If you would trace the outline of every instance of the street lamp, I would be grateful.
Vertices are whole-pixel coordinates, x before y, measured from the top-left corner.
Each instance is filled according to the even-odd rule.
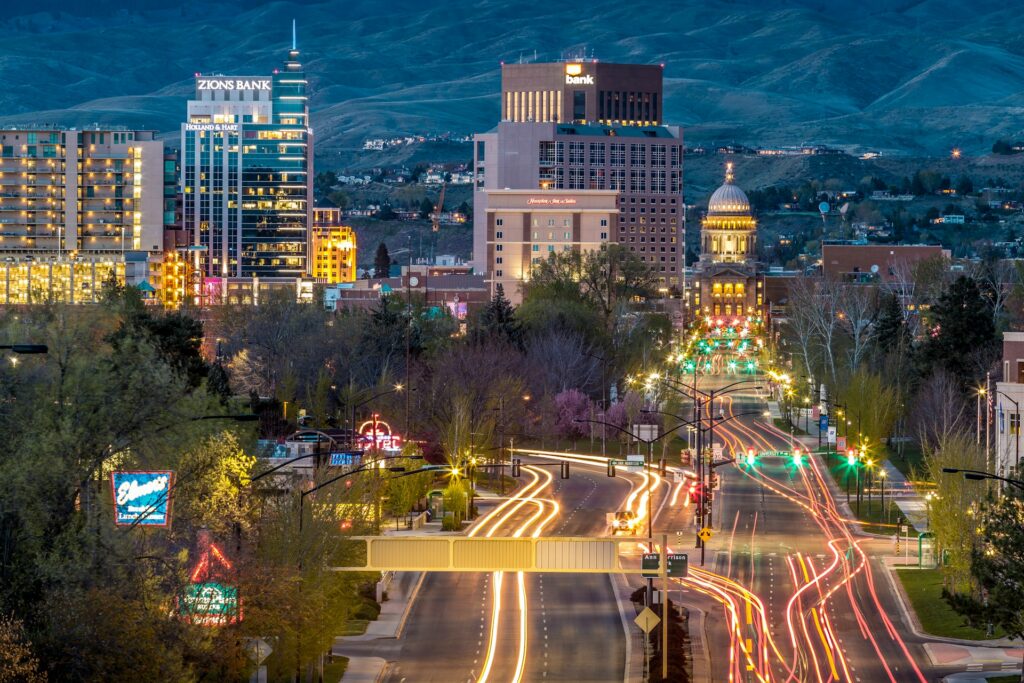
[[[1024,492],[1024,481],[1002,477],[997,475],[982,471],[965,469],[944,467],[942,473],[949,473],[953,474],[962,473],[965,479],[975,481],[985,480],[985,479],[1001,481],[1016,487]]]
[[[356,444],[356,413],[357,409],[383,396],[403,391],[405,389],[401,383],[393,385],[395,386],[391,389],[380,392],[361,402],[353,404],[351,411],[351,444],[354,448]]]
[[[12,344],[10,345],[0,345],[0,350],[9,350],[16,354],[34,355],[39,354],[48,354],[48,346],[43,344]]]

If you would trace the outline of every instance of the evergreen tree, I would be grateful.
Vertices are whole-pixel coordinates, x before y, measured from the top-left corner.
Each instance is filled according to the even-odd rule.
[[[909,332],[903,315],[901,302],[896,294],[892,293],[884,296],[880,308],[879,316],[875,324],[875,340],[878,347],[882,352],[887,353],[909,348],[910,340]]]
[[[503,287],[499,282],[496,286],[494,296],[481,313],[479,321],[479,331],[481,336],[500,339],[516,346],[521,345],[522,335],[522,326],[515,313],[515,309],[505,295]]]
[[[424,198],[420,203],[419,208],[419,217],[422,219],[428,219],[433,211],[434,209],[434,205],[432,201],[428,198]]]
[[[979,378],[986,363],[986,355],[991,353],[996,344],[996,335],[991,308],[984,298],[976,280],[962,275],[940,296],[931,311],[932,325],[922,349],[921,360],[928,366],[938,366],[946,369],[966,385]]]
[[[391,263],[391,259],[385,243],[381,242],[378,246],[375,256],[374,263],[374,277],[378,279],[388,277]]]
[[[210,394],[217,397],[223,405],[226,405],[232,394],[229,377],[227,372],[222,363],[218,359],[210,368],[207,379],[207,389]]]

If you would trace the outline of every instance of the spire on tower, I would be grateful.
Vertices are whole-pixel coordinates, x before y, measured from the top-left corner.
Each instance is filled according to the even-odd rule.
[[[730,184],[734,181],[733,166],[733,162],[727,162],[726,167],[725,178],[725,182]]]
[[[293,51],[297,49],[296,30],[296,21],[297,20],[293,19],[292,24],[292,43],[291,48]]]

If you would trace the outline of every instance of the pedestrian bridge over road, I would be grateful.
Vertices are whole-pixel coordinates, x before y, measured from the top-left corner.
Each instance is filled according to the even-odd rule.
[[[356,537],[345,540],[355,546],[352,553],[363,564],[330,568],[336,571],[409,571],[476,572],[509,571],[559,573],[641,573],[641,566],[625,567],[620,562],[620,546],[631,546],[634,552],[640,543],[651,547],[650,539],[633,537],[622,538],[550,537],[513,538],[474,538],[450,536],[446,537]],[[651,567],[645,570],[650,574],[664,575],[660,560],[658,569]],[[657,541],[661,546],[667,545],[667,537]]]

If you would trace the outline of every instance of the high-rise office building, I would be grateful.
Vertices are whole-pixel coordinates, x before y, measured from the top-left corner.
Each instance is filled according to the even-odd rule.
[[[658,126],[663,120],[662,86],[663,66],[656,65],[617,64],[588,60],[549,63],[502,64],[502,121],[518,122],[593,123],[615,125]]]
[[[569,62],[549,64],[502,65],[502,121],[490,132],[474,136],[474,267],[494,281],[494,263],[489,257],[488,198],[493,190],[613,191],[617,193],[617,219],[608,228],[607,241],[621,244],[650,266],[658,278],[661,290],[682,293],[684,266],[683,143],[680,128],[660,125],[662,114],[662,70],[661,66],[606,64],[598,62]],[[528,269],[517,277],[529,278]]]
[[[192,236],[194,266],[204,279],[204,289],[216,288],[217,281],[223,281],[222,291],[227,293],[229,278],[300,278],[308,275],[308,239],[312,202],[313,141],[308,119],[307,83],[294,42],[283,67],[269,76],[238,76],[196,75],[196,99],[188,101],[187,120],[181,127],[183,211],[183,226]]]
[[[30,303],[51,299],[73,303],[97,302],[103,283],[111,278],[138,286],[149,278],[149,261],[159,259],[163,245],[163,143],[155,139],[154,132],[109,128],[85,129],[24,128],[0,130],[0,304]]]

